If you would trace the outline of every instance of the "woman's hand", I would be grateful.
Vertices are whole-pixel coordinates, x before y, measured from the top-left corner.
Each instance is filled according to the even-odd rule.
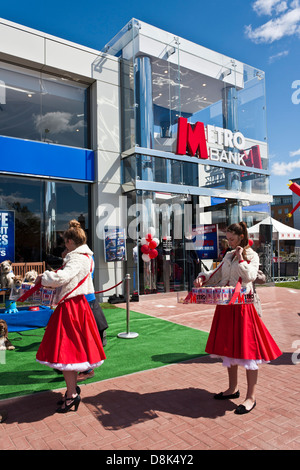
[[[193,285],[194,283],[194,287],[201,287],[203,283],[201,277],[195,279]]]
[[[243,260],[243,248],[241,246],[237,246],[235,252],[235,254],[239,261]]]

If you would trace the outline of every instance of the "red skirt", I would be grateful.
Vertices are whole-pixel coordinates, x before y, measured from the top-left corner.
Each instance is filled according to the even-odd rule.
[[[206,347],[206,352],[214,355],[246,360],[269,361],[274,360],[282,354],[276,343],[258,315],[253,304],[239,304],[237,305],[217,305],[214,316]]]
[[[37,352],[36,358],[38,362],[60,370],[67,371],[71,370],[78,371],[84,371],[101,365],[106,358],[99,333],[94,316],[84,295],[79,295],[63,302],[57,306],[50,318],[43,339]]]

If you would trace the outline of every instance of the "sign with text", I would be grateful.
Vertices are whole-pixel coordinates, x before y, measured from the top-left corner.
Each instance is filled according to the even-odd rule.
[[[105,260],[106,262],[115,261],[126,261],[126,237],[124,228],[116,227],[104,227],[104,240]]]
[[[212,125],[205,126],[201,121],[194,124],[189,123],[187,118],[179,117],[178,121],[177,142],[176,154],[183,155],[196,156],[200,159],[223,162],[225,163],[239,165],[243,167],[252,167],[262,169],[262,164],[259,146],[255,145],[246,151],[246,140],[244,136],[241,132],[233,132],[229,129],[225,129]]]
[[[14,262],[15,254],[15,216],[14,211],[9,211],[0,210],[0,262],[7,260]]]
[[[188,249],[196,251],[197,255],[199,259],[216,259],[218,256],[218,229],[216,224],[210,224],[206,225],[192,226],[191,237],[191,241],[187,243]]]

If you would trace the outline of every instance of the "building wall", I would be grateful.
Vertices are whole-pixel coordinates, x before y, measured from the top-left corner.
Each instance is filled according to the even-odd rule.
[[[103,232],[103,214],[107,225],[114,225],[119,224],[118,218],[121,210],[112,211],[111,206],[118,207],[121,194],[120,181],[121,181],[120,164],[120,103],[119,60],[115,57],[100,52],[26,27],[0,18],[0,60],[14,64],[31,68],[75,80],[79,80],[90,85],[91,97],[91,146],[95,153],[95,181],[92,185],[91,217],[93,238],[92,243],[96,261],[95,282],[96,291],[105,289],[115,284],[123,276],[121,264],[117,262],[117,266],[107,265],[104,261]]]

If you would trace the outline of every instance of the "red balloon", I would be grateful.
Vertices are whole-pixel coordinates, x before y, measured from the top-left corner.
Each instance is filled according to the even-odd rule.
[[[148,233],[145,238],[146,238],[146,239],[149,243],[153,238],[154,237],[150,234],[152,233]]]
[[[157,247],[157,242],[153,240],[149,242],[149,245],[150,249],[153,249]]]
[[[145,244],[141,246],[141,252],[144,254],[149,254],[150,249],[149,245]]]
[[[158,253],[156,249],[151,249],[148,254],[151,260],[152,259],[153,259],[157,257],[158,255]]]

